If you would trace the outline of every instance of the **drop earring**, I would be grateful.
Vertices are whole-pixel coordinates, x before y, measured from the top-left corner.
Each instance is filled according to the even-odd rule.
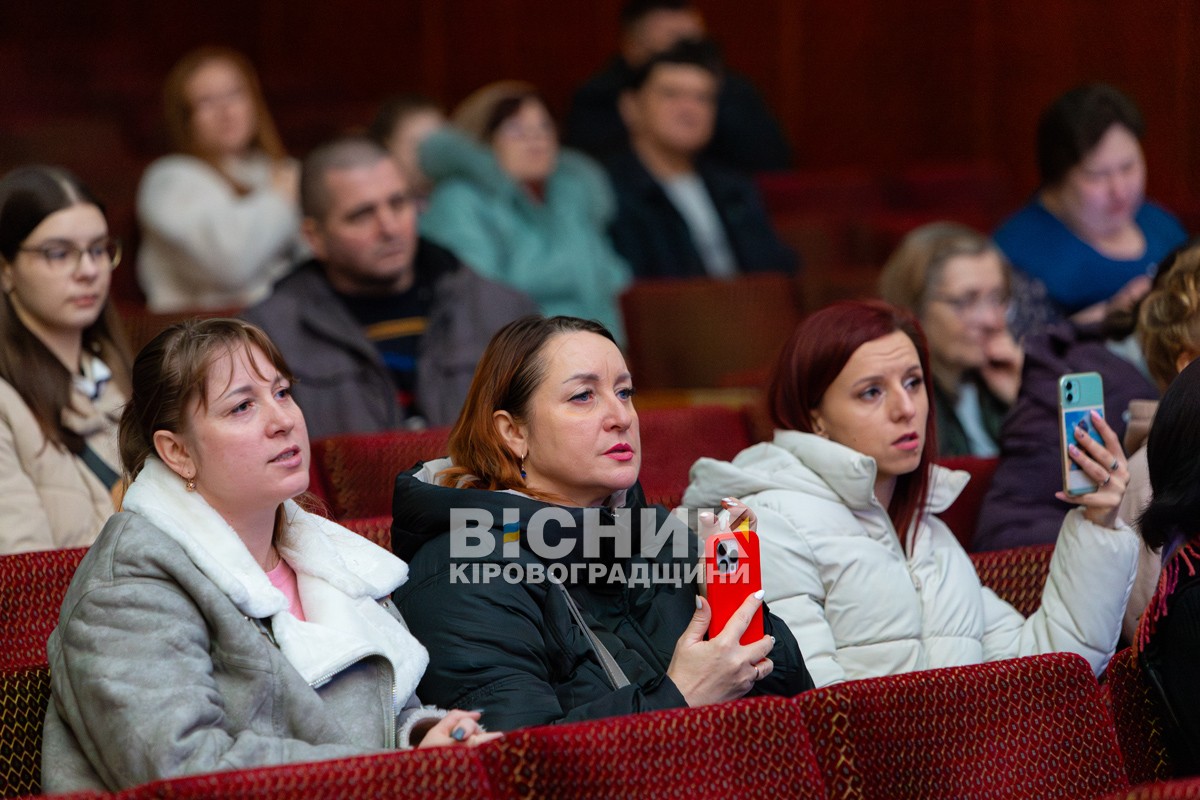
[[[196,492],[195,476],[186,479],[185,487],[186,491],[191,492]]]
[[[520,468],[520,475],[523,481],[527,479],[527,474],[524,465],[524,458],[522,458]]]

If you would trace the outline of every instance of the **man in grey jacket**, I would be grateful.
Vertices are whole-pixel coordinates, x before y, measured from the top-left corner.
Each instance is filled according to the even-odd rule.
[[[315,256],[277,283],[270,297],[246,311],[244,317],[270,334],[296,375],[295,397],[305,413],[311,438],[356,432],[451,424],[456,419],[478,360],[490,338],[502,325],[538,309],[525,295],[481,277],[446,250],[417,237],[417,206],[397,165],[380,145],[363,137],[341,137],[315,149],[304,162],[301,178],[302,230]]]

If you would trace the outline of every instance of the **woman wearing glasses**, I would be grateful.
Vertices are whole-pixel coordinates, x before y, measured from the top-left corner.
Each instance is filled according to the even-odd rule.
[[[110,236],[101,205],[74,175],[55,167],[29,166],[16,169],[0,179],[0,349],[0,554],[89,545],[114,509],[113,493],[118,477],[116,434],[120,410],[128,395],[130,358],[108,298],[112,269],[120,262],[120,243]]]
[[[935,222],[915,229],[906,236],[882,270],[880,289],[883,299],[916,315],[928,337],[940,456],[998,456],[1001,421],[1019,393],[1023,354],[1006,327],[1011,272],[1001,253],[989,238],[966,226],[947,222]]]
[[[298,201],[298,164],[287,155],[265,103],[259,82],[251,63],[238,52],[222,47],[203,47],[184,56],[170,72],[163,95],[167,125],[175,152],[153,162],[142,177],[137,196],[137,214],[143,237],[137,253],[138,278],[151,311],[161,313],[205,309],[229,309],[249,306],[267,296],[272,286],[307,250],[301,243]]]

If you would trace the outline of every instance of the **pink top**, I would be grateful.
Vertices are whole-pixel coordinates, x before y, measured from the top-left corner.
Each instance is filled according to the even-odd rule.
[[[299,620],[306,621],[298,591],[297,577],[294,571],[286,561],[281,558],[278,565],[266,574],[272,584],[284,594],[288,601],[290,613]]]

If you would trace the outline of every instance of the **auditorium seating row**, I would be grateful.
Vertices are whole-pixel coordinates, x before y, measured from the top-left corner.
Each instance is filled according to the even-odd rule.
[[[1134,765],[1158,759],[1165,768],[1148,778],[1166,778],[1169,765],[1131,730],[1121,729],[1121,707],[1139,699],[1117,699],[1112,711],[1084,659],[1072,654],[1054,654],[843,683],[791,698],[751,698],[726,704],[519,730],[476,749],[442,748],[193,776],[155,782],[113,795],[78,794],[71,797],[165,798],[367,798],[425,796],[452,798],[778,797],[783,798],[987,798],[991,799],[1200,797],[1196,783],[1150,785],[1130,791],[1145,776],[1135,775]],[[48,691],[48,673],[43,667],[0,671],[0,795],[12,797],[39,789],[35,735]]]
[[[359,519],[389,515],[395,475],[417,463],[446,455],[449,428],[435,428],[422,431],[399,431],[339,436],[313,442],[310,492],[327,502],[331,516],[337,519]],[[702,456],[728,460],[747,447],[771,435],[761,409],[751,403],[738,409],[714,405],[647,409],[638,412],[643,455],[640,480],[648,501],[672,507],[680,504],[691,466]],[[968,471],[973,476],[955,504],[939,516],[968,548],[981,505],[998,461],[990,458],[958,457],[942,461],[946,467]]]

